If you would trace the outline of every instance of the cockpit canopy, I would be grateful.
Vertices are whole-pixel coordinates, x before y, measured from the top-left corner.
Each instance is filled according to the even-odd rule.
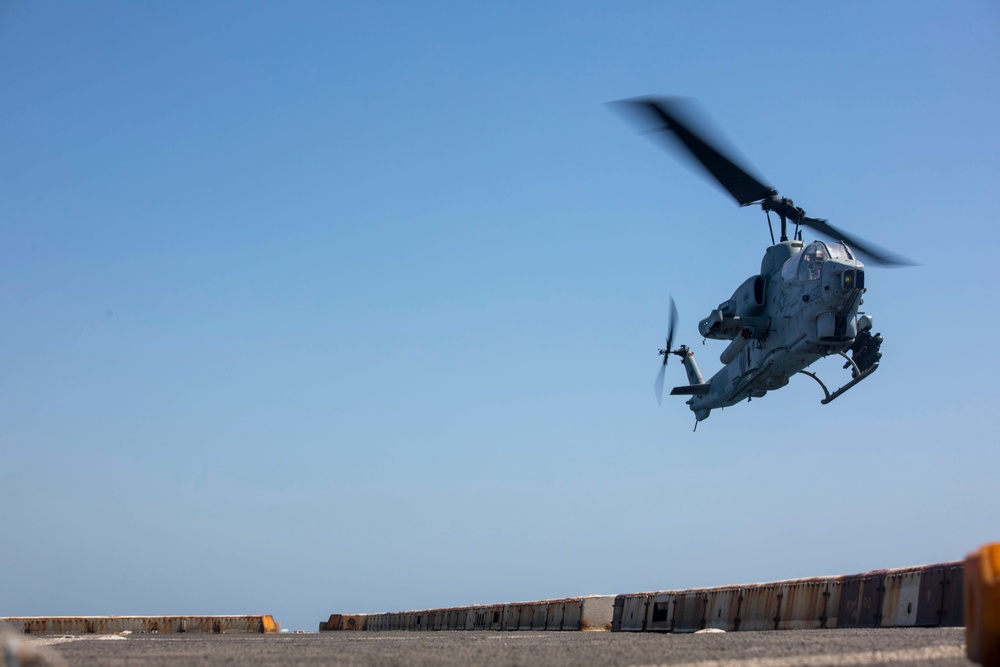
[[[817,240],[804,249],[787,260],[781,268],[782,279],[786,282],[806,282],[820,279],[822,271],[822,264],[831,258],[853,262],[857,261],[845,244],[838,242],[825,243]]]

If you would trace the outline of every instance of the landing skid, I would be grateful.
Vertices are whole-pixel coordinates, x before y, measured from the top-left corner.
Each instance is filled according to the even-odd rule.
[[[804,370],[798,372],[813,378],[820,385],[823,390],[826,397],[821,400],[821,404],[828,404],[837,398],[851,388],[875,372],[878,367],[878,363],[863,372],[861,372],[856,363],[844,353],[840,353],[850,364],[853,368],[856,374],[853,379],[832,393],[830,392],[820,378],[814,373]]]

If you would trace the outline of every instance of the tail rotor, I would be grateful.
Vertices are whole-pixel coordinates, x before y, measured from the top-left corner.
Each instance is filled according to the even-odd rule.
[[[665,348],[659,349],[659,353],[663,358],[661,365],[654,384],[654,389],[658,404],[662,405],[662,399],[665,377],[665,372],[668,362],[675,332],[678,315],[675,303],[672,297],[670,299],[670,317],[668,331]]]

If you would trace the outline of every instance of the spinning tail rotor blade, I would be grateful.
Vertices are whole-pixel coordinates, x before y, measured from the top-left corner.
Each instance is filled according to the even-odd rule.
[[[662,363],[654,384],[654,391],[657,399],[658,405],[662,405],[662,398],[665,379],[665,374],[666,364]]]
[[[670,299],[670,318],[668,330],[668,336],[666,340],[666,347],[660,351],[663,356],[663,360],[654,384],[654,391],[657,398],[658,404],[662,405],[662,397],[665,378],[665,371],[669,358],[677,323],[678,315],[676,306],[672,296]]]
[[[646,97],[622,100],[615,103],[619,108],[631,109],[633,117],[640,117],[649,132],[665,133],[670,130],[695,160],[742,206],[764,199],[776,193],[772,187],[765,185],[721,151],[708,139],[699,135],[693,128],[693,124],[683,118],[682,100],[675,98],[661,98]]]
[[[670,316],[668,337],[666,343],[666,349],[669,354],[671,346],[672,347],[678,316],[676,305],[672,297],[670,297]],[[666,366],[666,360],[669,355],[665,355],[664,364]]]

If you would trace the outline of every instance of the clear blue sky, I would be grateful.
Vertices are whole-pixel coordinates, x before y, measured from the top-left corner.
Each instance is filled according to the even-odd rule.
[[[209,2],[7,2],[0,12],[0,615],[270,613],[291,629],[312,629],[331,612],[366,612],[760,581],[948,561],[1000,536],[997,249],[1000,244],[1000,9],[994,1],[908,2],[506,2]],[[723,344],[700,344],[695,323],[756,271],[769,236],[760,210],[743,210],[609,111],[604,102],[647,93],[695,96],[747,161],[809,213],[921,262],[915,269],[869,271],[865,306],[886,340],[880,372],[828,407],[805,376],[759,401],[716,412],[692,434],[693,417],[679,397],[656,404],[652,389],[671,293],[682,312],[678,340],[695,346],[705,372],[715,372]],[[832,360],[819,368],[832,386],[844,379]],[[677,364],[667,383],[684,382]]]

